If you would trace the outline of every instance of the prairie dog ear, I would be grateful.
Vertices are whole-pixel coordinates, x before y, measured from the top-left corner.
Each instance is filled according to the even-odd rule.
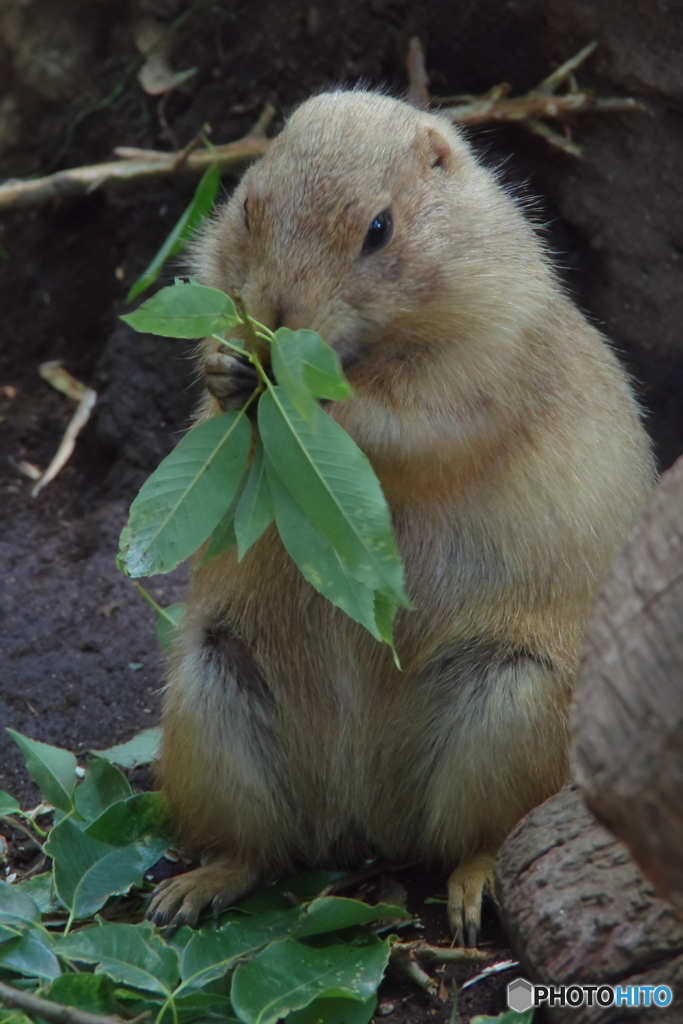
[[[457,157],[449,140],[436,126],[430,125],[422,129],[417,140],[418,149],[428,167],[448,171],[454,170],[457,162]]]

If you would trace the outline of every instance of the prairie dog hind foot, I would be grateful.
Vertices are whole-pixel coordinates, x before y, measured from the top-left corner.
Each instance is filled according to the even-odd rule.
[[[202,911],[210,906],[215,916],[251,892],[261,880],[261,873],[256,869],[229,856],[221,856],[198,868],[164,881],[153,892],[145,917],[160,926],[170,926],[175,929],[184,925],[195,926]]]
[[[453,871],[448,880],[448,915],[450,927],[457,946],[476,947],[481,927],[481,907],[483,894],[487,893],[495,899],[495,891],[493,870],[496,854],[481,853],[463,862]]]

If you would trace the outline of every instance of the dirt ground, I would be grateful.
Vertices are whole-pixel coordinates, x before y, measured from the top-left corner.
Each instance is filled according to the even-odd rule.
[[[278,108],[276,128],[293,105],[325,87],[361,83],[400,95],[405,86],[405,55],[412,35],[424,43],[433,94],[479,93],[504,80],[523,92],[594,38],[599,47],[577,77],[601,95],[635,95],[647,105],[646,113],[585,115],[572,124],[573,135],[585,148],[585,161],[569,157],[518,127],[490,126],[469,132],[476,148],[513,188],[530,198],[568,286],[586,312],[603,327],[634,374],[662,466],[683,451],[683,347],[681,343],[683,226],[680,168],[683,164],[683,5],[665,0],[576,0],[481,0],[470,2],[384,0],[305,3],[294,0],[188,4],[171,0],[5,0],[0,5],[0,180],[105,160],[116,145],[162,148],[184,146],[208,121],[215,143],[238,138],[249,129],[268,100]],[[137,489],[187,427],[197,395],[187,344],[134,335],[119,319],[127,289],[162,242],[189,200],[194,180],[182,176],[120,188],[102,186],[88,195],[0,213],[0,496],[0,724],[79,752],[124,740],[158,720],[163,669],[154,634],[152,612],[114,565],[118,535]],[[36,499],[17,465],[22,460],[46,467],[74,407],[39,378],[36,367],[47,359],[62,359],[70,372],[99,392],[95,411],[68,466]],[[136,79],[135,24],[144,14],[170,24],[184,14],[172,53],[174,69],[197,68],[196,74],[162,103],[142,91]],[[384,1002],[408,1001],[388,1021],[446,1020],[446,1008],[389,980]],[[0,743],[0,788],[28,800],[33,794],[14,744]],[[463,1022],[473,1013],[502,1011],[506,978],[503,974],[463,996]],[[183,569],[145,584],[162,605],[183,599]],[[443,891],[444,879],[424,881],[418,869],[406,882],[412,899]],[[491,912],[483,937],[504,956],[504,939]]]

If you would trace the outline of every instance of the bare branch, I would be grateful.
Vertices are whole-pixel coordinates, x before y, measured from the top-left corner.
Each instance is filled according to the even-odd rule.
[[[114,150],[119,160],[66,170],[32,180],[12,180],[0,185],[0,208],[13,208],[40,203],[63,196],[90,192],[106,184],[113,184],[187,172],[201,172],[214,163],[227,167],[249,162],[263,155],[268,145],[266,131],[274,116],[275,110],[269,103],[252,129],[242,139],[216,147],[196,148],[206,128],[185,148],[167,153],[121,146]],[[581,156],[581,147],[542,123],[541,119],[560,120],[584,112],[630,112],[647,110],[645,106],[633,98],[600,98],[577,86],[573,72],[594,51],[596,44],[591,43],[547,77],[534,89],[519,97],[509,97],[510,87],[507,83],[499,84],[480,96],[434,97],[431,101],[456,124],[471,125],[505,121],[518,122],[556,147],[574,156]],[[429,104],[428,81],[420,40],[412,39],[408,56],[409,100],[422,108]],[[559,86],[566,86],[566,92],[556,93]]]
[[[420,40],[416,37],[412,37],[409,43],[409,48],[406,62],[409,84],[406,96],[406,100],[416,107],[425,109],[429,106],[430,98],[428,87],[429,78],[426,69],[424,53]]]

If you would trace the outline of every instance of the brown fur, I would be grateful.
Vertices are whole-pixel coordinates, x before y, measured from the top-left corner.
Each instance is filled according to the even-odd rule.
[[[184,843],[219,860],[159,892],[151,908],[157,920],[193,920],[204,902],[233,900],[262,876],[301,860],[314,864],[350,862],[374,852],[396,859],[427,857],[452,872],[449,915],[461,938],[476,938],[479,893],[490,877],[490,858],[520,816],[559,788],[567,774],[566,714],[584,623],[597,586],[643,503],[653,475],[649,446],[624,374],[603,339],[565,297],[530,225],[448,121],[373,93],[343,92],[316,97],[301,107],[199,239],[195,269],[202,282],[242,295],[253,317],[270,326],[316,329],[341,355],[356,396],[327,408],[370,458],[390,504],[415,611],[399,611],[394,635],[404,670],[395,669],[388,649],[310,588],[288,558],[272,527],[239,563],[234,549],[196,571],[170,673],[161,774]],[[391,206],[395,233],[384,249],[362,256],[363,238],[374,216]],[[204,342],[203,358],[210,359],[219,346]],[[219,408],[209,397],[206,415]]]

